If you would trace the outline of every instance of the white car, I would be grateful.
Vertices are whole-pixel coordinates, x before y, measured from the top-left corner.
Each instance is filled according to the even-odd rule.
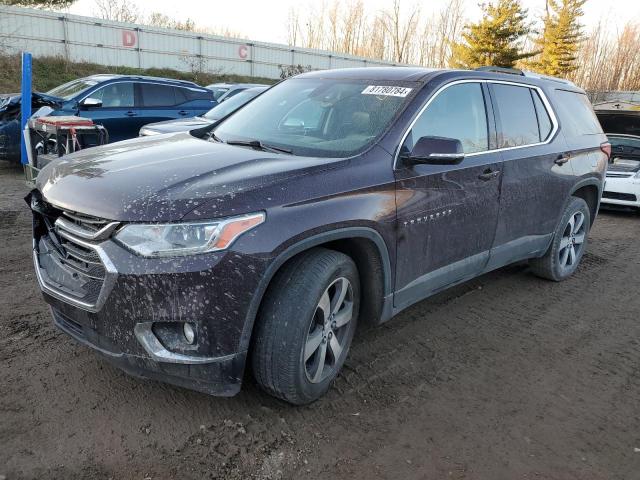
[[[610,100],[594,105],[595,112],[611,144],[611,160],[608,168],[604,190],[601,202],[605,206],[630,207],[640,209],[640,102],[621,100]]]
[[[601,202],[605,204],[609,204],[628,207],[640,208],[640,136],[608,134],[609,141],[612,145],[612,159],[607,172],[604,190]]]

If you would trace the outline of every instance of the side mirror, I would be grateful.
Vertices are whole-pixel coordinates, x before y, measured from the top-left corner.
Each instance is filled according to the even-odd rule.
[[[400,157],[409,165],[422,164],[446,165],[453,164],[459,164],[465,157],[462,144],[460,140],[456,139],[441,137],[424,136],[418,140],[409,154],[405,154]]]
[[[101,107],[103,103],[101,99],[93,98],[89,97],[87,98],[86,98],[80,102],[80,106],[85,109],[92,108],[96,108]]]

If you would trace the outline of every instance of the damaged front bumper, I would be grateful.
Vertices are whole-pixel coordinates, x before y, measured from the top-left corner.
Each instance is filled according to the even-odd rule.
[[[229,251],[175,258],[142,258],[128,251],[109,238],[82,239],[65,220],[97,221],[59,210],[31,198],[31,206],[34,211],[34,265],[45,300],[50,304],[55,325],[83,344],[92,348],[114,365],[136,376],[165,382],[215,395],[231,396],[240,390],[247,353],[246,326],[251,301],[258,286],[259,272],[266,266],[256,259]],[[186,321],[194,328],[196,340],[190,344],[181,332]]]

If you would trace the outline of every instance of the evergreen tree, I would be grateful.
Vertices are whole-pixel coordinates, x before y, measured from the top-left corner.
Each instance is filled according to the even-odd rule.
[[[583,14],[582,8],[587,0],[547,0],[547,10],[544,20],[543,30],[536,40],[536,49],[539,53],[538,57],[533,61],[529,63],[530,67],[541,73],[554,76],[566,76],[576,69],[575,61],[580,42],[582,38],[582,26],[579,19]]]
[[[518,0],[497,0],[489,3],[481,4],[483,12],[483,17],[478,23],[467,25],[463,34],[463,41],[453,45],[450,66],[457,68],[474,68],[486,66],[513,67],[518,60],[529,57],[533,53],[522,53],[521,39],[530,32],[530,26],[526,20],[527,10],[523,8]]]

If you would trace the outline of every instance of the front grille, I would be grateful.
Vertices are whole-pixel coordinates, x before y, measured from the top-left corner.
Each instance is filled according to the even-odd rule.
[[[34,217],[34,239],[36,267],[40,281],[46,289],[67,301],[89,309],[96,307],[103,289],[108,273],[95,244],[85,240],[104,230],[106,226],[116,224],[107,220],[58,209],[41,200],[35,202],[31,201]]]
[[[64,211],[63,210],[62,214],[64,218],[69,220],[80,228],[89,232],[95,233],[102,229],[106,226],[111,223],[110,221],[74,212]]]
[[[629,201],[633,202],[637,201],[637,196],[633,194],[616,192],[604,191],[602,197],[605,198],[618,200]]]

